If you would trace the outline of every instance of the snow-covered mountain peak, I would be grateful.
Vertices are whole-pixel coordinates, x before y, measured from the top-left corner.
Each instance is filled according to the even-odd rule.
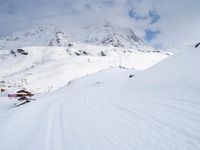
[[[107,21],[102,22],[102,23],[85,28],[77,29],[69,29],[65,27],[60,25],[50,24],[44,25],[28,30],[15,33],[11,35],[0,40],[0,49],[12,49],[30,46],[49,46],[70,47],[79,44],[83,45],[102,46],[106,47],[115,48],[129,49],[143,51],[156,51],[153,48],[145,44],[134,32],[131,28],[120,27],[111,23]]]
[[[143,41],[137,36],[131,28],[126,28],[117,26],[107,21],[106,21],[96,25],[92,26],[87,29],[87,32],[85,40],[86,43],[101,45],[111,46],[116,47],[133,48],[145,45]]]
[[[23,31],[14,33],[11,35],[0,40],[0,49],[10,49],[22,47],[27,46],[61,46],[66,47],[70,45],[71,45],[72,41],[68,36],[67,34],[62,28],[55,25],[51,25],[45,25],[33,28],[33,29]]]

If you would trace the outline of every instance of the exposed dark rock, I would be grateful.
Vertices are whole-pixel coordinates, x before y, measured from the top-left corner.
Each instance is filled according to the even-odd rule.
[[[28,55],[28,52],[24,51],[26,50],[21,49],[17,49],[17,52],[23,55]]]
[[[68,46],[71,47],[74,45],[71,43],[69,43]]]
[[[85,51],[83,51],[84,56],[85,55],[87,55],[89,54]]]
[[[119,41],[115,35],[109,34],[108,36],[104,38],[101,42],[106,45],[110,45],[110,44],[114,47],[124,47],[124,45]]]
[[[10,53],[15,56],[17,56],[15,51],[13,50],[11,50]]]
[[[53,38],[48,45],[49,46],[53,46],[53,40],[54,42]]]
[[[58,45],[59,47],[60,45],[60,40],[61,39],[57,38],[56,41]]]
[[[122,69],[128,69],[125,67],[120,65],[119,68]]]
[[[162,53],[160,51],[157,50],[155,51],[152,52],[158,53]]]
[[[74,53],[78,56],[83,55],[89,55],[89,53],[85,51],[81,50],[79,50],[76,52]]]
[[[78,56],[82,55],[80,53],[76,52],[74,53]]]
[[[100,55],[101,53],[101,56],[105,56],[107,55],[103,52],[105,51],[101,51]]]

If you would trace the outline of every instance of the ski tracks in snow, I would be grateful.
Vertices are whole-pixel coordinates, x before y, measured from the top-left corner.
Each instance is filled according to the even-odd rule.
[[[103,149],[115,150],[120,149],[126,150],[139,149],[161,149],[165,150],[172,149],[194,149],[196,150],[200,148],[199,142],[200,140],[200,130],[199,126],[200,122],[199,116],[200,114],[198,103],[193,103],[186,99],[182,101],[180,99],[136,94],[131,97],[121,97],[117,94],[109,93],[97,86],[98,90],[94,88],[82,89],[82,93],[75,97],[76,93],[77,92],[69,94],[67,98],[62,98],[51,108],[46,138],[47,138],[46,145],[46,150],[68,150],[75,149],[79,150],[84,149],[96,149],[94,150]]]
[[[132,97],[121,97],[116,94],[109,93],[100,88],[97,90],[90,88],[86,90],[82,89],[82,94],[75,98],[74,98],[64,99],[57,104],[52,112],[53,119],[52,120],[53,127],[50,126],[51,132],[48,137],[50,144],[47,149],[55,150],[58,149],[62,150],[69,149],[124,149],[130,150],[133,149],[181,149],[199,149],[200,147],[199,143],[200,139],[200,130],[199,126],[200,122],[199,116],[200,114],[198,103],[195,104],[186,99],[184,101],[180,101],[180,99],[154,96],[148,96],[137,94]],[[71,95],[76,95],[75,93]]]
[[[191,103],[189,99],[183,99],[186,101],[180,101],[180,99],[164,97],[152,96],[137,95],[135,92],[134,96],[130,97],[127,96],[126,98],[122,97],[117,97],[113,95],[103,94],[108,101],[111,107],[115,107],[124,112],[131,114],[133,118],[130,118],[130,120],[135,119],[133,120],[138,120],[134,115],[138,116],[138,118],[143,119],[144,123],[138,123],[139,126],[143,126],[143,130],[149,126],[148,133],[154,140],[157,138],[162,141],[157,142],[154,146],[155,147],[160,144],[160,146],[169,146],[161,149],[169,149],[170,145],[172,147],[180,149],[182,146],[182,149],[199,149],[200,145],[199,140],[200,142],[200,120],[199,115],[200,111],[198,109],[199,105]],[[152,133],[156,131],[158,133]],[[144,145],[146,141],[143,141]],[[151,135],[155,134],[156,136]],[[148,143],[151,145],[151,142]],[[170,142],[167,144],[165,143]]]
[[[79,91],[73,90],[64,92],[58,96],[52,96],[50,101],[47,99],[41,101],[37,101],[34,106],[29,105],[29,107],[20,108],[20,111],[14,115],[14,118],[27,117],[26,112],[31,111],[37,111],[37,114],[29,115],[29,122],[24,123],[24,122],[17,123],[18,129],[12,129],[3,133],[9,137],[10,132],[11,139],[19,142],[12,144],[15,146],[8,146],[12,141],[3,140],[4,148],[6,150],[21,149],[25,148],[43,150],[98,150],[119,150],[146,149],[151,150],[160,149],[164,150],[179,149],[187,149],[196,150],[200,149],[200,117],[200,110],[198,109],[200,104],[197,99],[184,99],[154,95],[148,95],[136,93],[129,95],[122,91],[124,94],[115,93],[115,90],[110,90],[114,92],[109,92],[100,85],[79,89]],[[16,123],[11,120],[7,123]],[[14,136],[19,134],[23,134],[18,137]],[[5,129],[6,124],[3,124]]]

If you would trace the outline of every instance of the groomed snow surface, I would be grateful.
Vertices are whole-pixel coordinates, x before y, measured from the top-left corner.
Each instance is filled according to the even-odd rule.
[[[97,150],[187,150],[200,150],[200,73],[199,69],[200,61],[200,49],[189,48],[143,71],[137,72],[136,70],[116,69],[109,69],[71,81],[68,85],[55,91],[36,95],[37,100],[22,106],[16,108],[12,107],[14,102],[5,97],[1,97],[0,106],[0,149],[3,150]],[[136,75],[131,78],[128,77],[131,75]]]

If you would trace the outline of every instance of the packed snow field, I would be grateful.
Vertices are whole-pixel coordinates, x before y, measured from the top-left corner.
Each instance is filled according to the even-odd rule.
[[[189,150],[200,150],[200,71],[197,69],[200,64],[200,48],[189,47],[170,57],[168,53],[145,49],[141,50],[144,45],[139,48],[124,47],[115,47],[111,41],[111,46],[99,44],[99,40],[95,40],[96,45],[89,43],[75,43],[63,46],[40,46],[24,47],[12,50],[8,47],[0,51],[0,70],[1,84],[7,91],[0,95],[0,149],[5,150],[84,150],[92,149],[97,150],[131,150],[135,149],[142,150]],[[25,87],[35,93],[34,99],[37,99],[19,107],[14,107],[18,100],[8,98],[6,93],[13,92],[22,87]],[[99,32],[99,28],[95,28],[95,32]]]

